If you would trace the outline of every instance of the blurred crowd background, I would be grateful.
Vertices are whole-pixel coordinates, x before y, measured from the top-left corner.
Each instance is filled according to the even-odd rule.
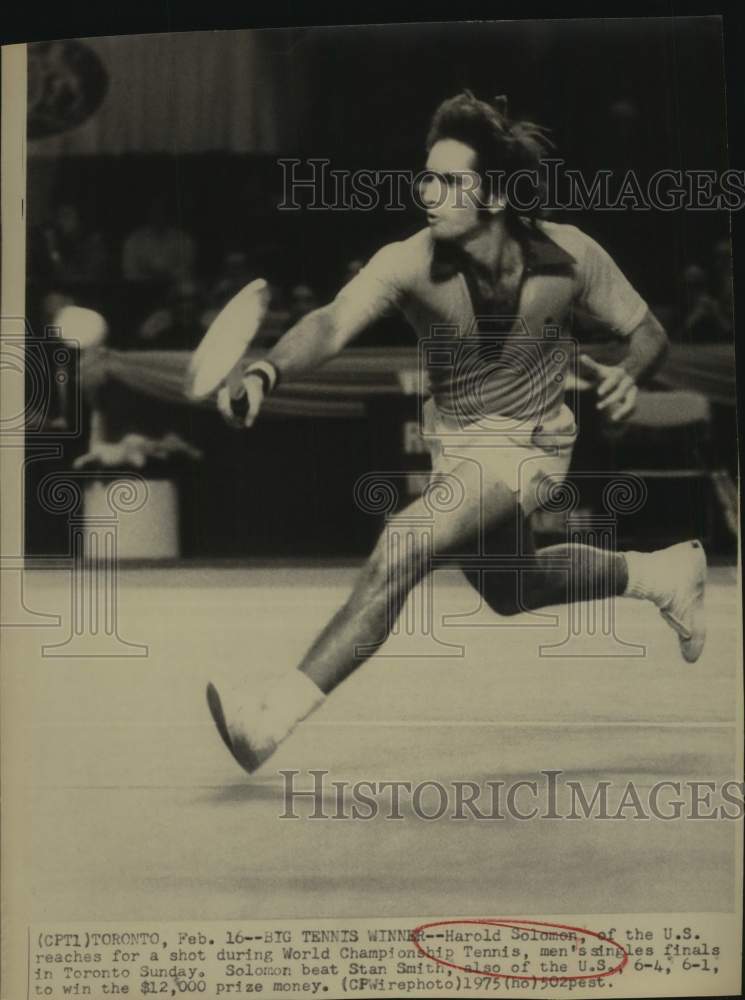
[[[566,165],[589,177],[608,169],[618,181],[631,168],[643,182],[659,169],[724,171],[728,167],[720,27],[716,18],[438,24],[101,38],[30,46],[29,76],[27,296],[29,322],[37,338],[67,301],[93,308],[106,316],[109,348],[128,351],[193,349],[216,312],[251,278],[265,277],[272,288],[271,312],[258,346],[267,346],[302,315],[329,300],[381,244],[408,236],[423,225],[420,213],[411,201],[400,210],[281,211],[284,174],[280,158],[326,159],[334,170],[413,170],[424,165],[424,141],[431,113],[441,100],[467,86],[480,96],[509,95],[511,114],[546,124]],[[728,214],[723,211],[624,211],[554,212],[552,218],[577,224],[605,246],[661,319],[674,343],[706,347],[733,341],[732,265]],[[146,419],[205,446],[210,459],[199,474],[216,482],[240,475],[248,447],[199,413],[175,407]],[[317,423],[300,431],[312,460],[297,459],[298,477],[318,477],[324,451],[354,451],[342,488],[347,505],[349,481],[378,453],[343,430]],[[403,321],[391,318],[368,330],[352,347],[368,351],[415,345],[414,335]],[[341,509],[333,484],[315,512],[313,551],[325,552],[322,526]],[[219,555],[235,549],[235,533],[201,547],[187,537],[184,550]],[[725,411],[722,462],[734,470],[734,411]],[[141,416],[151,404],[129,391],[118,410]],[[49,547],[53,529],[40,515],[30,543]],[[50,406],[48,420],[65,422],[64,402]],[[284,442],[274,439],[265,446],[268,463]],[[203,493],[193,504],[195,518],[207,509]],[[575,335],[597,340],[598,331],[587,328]],[[302,523],[304,507],[284,518]],[[86,444],[69,444],[68,461]],[[263,446],[254,436],[252,455]],[[55,115],[73,125],[56,126]]]
[[[273,284],[275,309],[288,322],[330,297],[382,242],[408,235],[423,223],[411,199],[403,211],[279,211],[284,173],[278,158],[328,159],[332,170],[420,170],[428,121],[438,101],[467,86],[483,97],[506,92],[513,116],[534,119],[550,128],[560,158],[590,179],[600,170],[611,170],[617,183],[632,168],[642,183],[657,170],[726,170],[727,152],[719,26],[717,20],[554,21],[145,36],[87,40],[107,73],[108,89],[99,110],[85,123],[64,134],[29,143],[29,277],[36,314],[45,319],[56,303],[48,295],[87,291],[112,317],[112,330],[121,345],[191,347],[210,315],[245,281],[260,274]],[[622,211],[553,213],[584,228],[606,246],[664,320],[673,339],[724,340],[732,334],[731,265],[727,213]]]

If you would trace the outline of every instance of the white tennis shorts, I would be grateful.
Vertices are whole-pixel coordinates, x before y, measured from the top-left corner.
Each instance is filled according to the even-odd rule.
[[[552,486],[558,486],[567,475],[577,434],[576,423],[572,412],[565,403],[539,425],[528,424],[493,415],[462,426],[438,412],[432,399],[424,404],[422,433],[431,455],[433,480],[443,474],[453,474],[457,466],[465,461],[476,462],[482,468],[483,484],[501,482],[516,494],[525,514],[529,514],[543,505],[550,496]]]

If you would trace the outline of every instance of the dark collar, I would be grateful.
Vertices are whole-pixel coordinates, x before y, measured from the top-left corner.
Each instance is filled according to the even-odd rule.
[[[576,262],[574,257],[560,246],[535,224],[527,220],[520,219],[511,223],[510,234],[521,243],[525,264],[524,275],[542,274],[573,275]],[[461,248],[456,245],[435,241],[430,269],[430,277],[437,283],[453,277],[456,273],[465,271],[468,266],[468,258]]]

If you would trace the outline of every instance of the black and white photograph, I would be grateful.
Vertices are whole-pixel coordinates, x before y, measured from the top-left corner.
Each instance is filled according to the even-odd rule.
[[[721,16],[498,20],[158,32],[39,40],[3,46],[2,548],[3,998],[199,993],[210,1000],[252,993],[347,997],[481,996],[513,989],[553,997],[727,996],[739,993],[742,956],[743,683],[732,219],[745,208],[745,173],[730,155]]]

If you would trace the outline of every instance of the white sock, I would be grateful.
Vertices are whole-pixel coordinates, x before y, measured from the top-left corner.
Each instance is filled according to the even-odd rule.
[[[626,562],[628,578],[624,596],[650,600],[660,607],[668,600],[670,595],[670,566],[668,553],[664,550],[660,550],[649,553],[634,551],[630,551],[623,553]]]

